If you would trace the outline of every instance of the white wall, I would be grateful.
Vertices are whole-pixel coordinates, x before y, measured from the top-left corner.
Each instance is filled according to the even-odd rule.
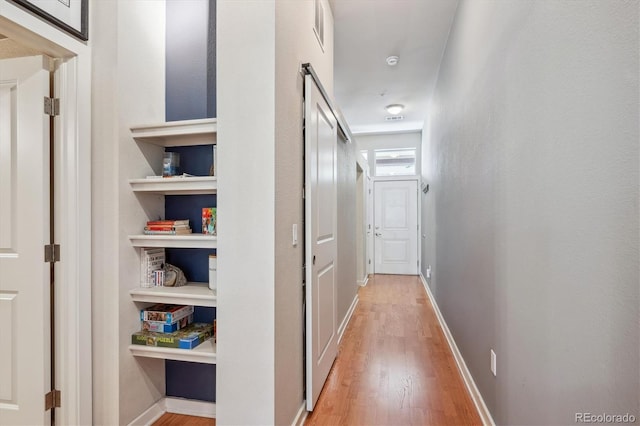
[[[160,163],[161,150],[137,145],[130,136],[130,125],[164,122],[164,29],[165,7],[164,2],[137,1],[95,2],[92,8],[92,39],[95,44],[93,59],[93,78],[94,98],[92,115],[93,123],[93,218],[95,226],[93,230],[94,347],[95,403],[94,424],[127,424],[150,406],[164,394],[164,361],[132,357],[128,349],[131,334],[139,329],[138,309],[128,292],[138,285],[139,263],[138,256],[128,240],[127,235],[138,233],[150,214],[161,214],[163,209],[162,198],[146,199],[142,204],[131,191],[127,179],[135,177],[142,177],[152,172],[152,166]]]
[[[423,224],[428,238],[422,264],[435,266],[431,289],[473,376],[497,424],[574,424],[576,412],[640,415],[639,262],[639,37],[639,1],[528,1],[506,2],[464,0],[460,3],[440,70],[440,75],[424,132],[424,177],[432,189],[423,197]],[[489,370],[489,348],[497,351],[497,378]]]
[[[217,393],[217,423],[222,425],[241,424],[272,424],[275,417],[275,241],[274,224],[276,219],[275,192],[275,108],[276,12],[275,1],[253,1],[217,0],[217,51],[218,169],[219,189],[217,198],[219,219],[218,242],[221,248],[218,253],[218,322]]]

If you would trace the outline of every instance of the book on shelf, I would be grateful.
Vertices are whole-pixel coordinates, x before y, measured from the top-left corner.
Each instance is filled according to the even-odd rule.
[[[153,231],[174,231],[178,230],[191,229],[188,225],[178,225],[174,226],[168,225],[148,225],[143,229]]]
[[[189,314],[189,315],[182,318],[176,320],[170,324],[160,321],[141,321],[141,331],[147,331],[161,333],[171,333],[183,329],[192,323],[193,323],[193,314]]]
[[[165,252],[164,248],[142,248],[140,259],[141,263],[140,274],[140,286],[146,288],[157,286],[161,284],[157,280],[157,276],[156,272],[163,269],[165,262]]]
[[[131,341],[132,345],[141,345],[185,349],[193,349],[212,336],[213,330],[213,324],[209,323],[193,323],[185,328],[171,333],[160,333],[148,331],[141,331],[133,333]]]
[[[174,227],[179,226],[189,226],[189,221],[188,219],[184,219],[174,220],[166,219],[164,220],[147,221],[147,226],[170,226]]]
[[[192,232],[191,228],[185,228],[165,229],[159,230],[149,229],[146,226],[142,232],[146,235],[178,235],[191,234]]]
[[[140,321],[148,321],[163,322],[167,324],[171,324],[189,315],[193,314],[194,310],[194,306],[188,305],[178,305],[159,303],[148,307],[140,311]]]
[[[217,213],[215,207],[211,207],[207,208],[202,208],[202,233],[204,234],[217,235]]]

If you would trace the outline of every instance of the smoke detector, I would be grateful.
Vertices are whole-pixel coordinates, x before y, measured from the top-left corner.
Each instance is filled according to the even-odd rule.
[[[386,60],[387,64],[392,67],[397,65],[399,61],[399,57],[394,55],[387,57]]]

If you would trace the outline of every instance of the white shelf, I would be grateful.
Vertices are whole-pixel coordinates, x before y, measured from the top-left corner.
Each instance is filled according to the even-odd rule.
[[[206,145],[216,144],[217,140],[217,118],[178,121],[147,125],[132,126],[130,129],[134,139],[138,141],[159,145],[164,147]]]
[[[134,247],[154,247],[177,248],[217,248],[217,236],[213,235],[199,234],[165,235],[131,235],[128,237]]]
[[[189,282],[186,286],[176,287],[165,287],[137,288],[130,291],[133,300],[137,302],[162,303],[169,303],[181,305],[189,305],[211,307],[216,307],[217,303],[217,294],[208,287],[208,283],[203,283]]]
[[[187,176],[189,177],[150,178],[134,179],[130,179],[129,182],[134,192],[145,192],[164,195],[188,195],[215,194],[217,191],[217,178],[213,176]]]
[[[130,345],[129,348],[131,353],[135,356],[182,361],[193,362],[207,364],[216,364],[216,345],[212,337],[193,349],[181,349],[139,345]]]

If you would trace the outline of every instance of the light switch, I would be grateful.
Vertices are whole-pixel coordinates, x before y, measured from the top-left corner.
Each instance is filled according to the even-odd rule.
[[[297,246],[298,240],[298,235],[297,224],[293,224],[292,229],[292,244],[294,247]]]

